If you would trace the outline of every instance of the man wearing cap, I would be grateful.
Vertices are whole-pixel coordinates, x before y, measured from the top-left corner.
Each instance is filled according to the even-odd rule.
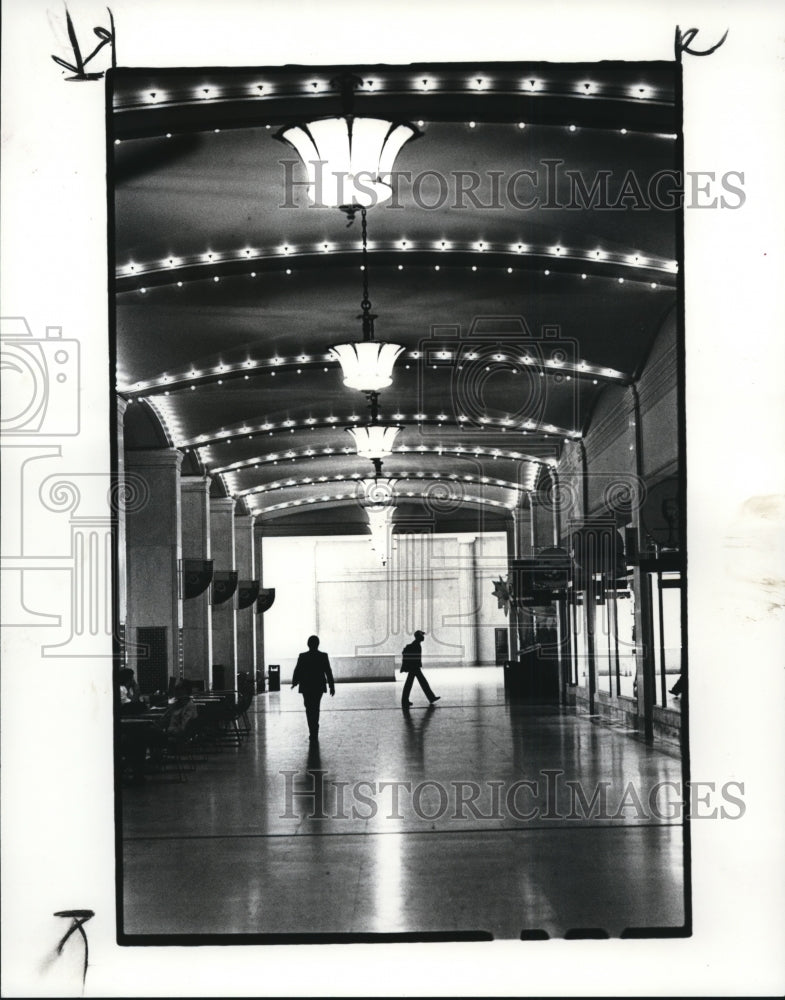
[[[414,641],[406,645],[403,649],[401,671],[407,675],[402,694],[402,708],[407,709],[413,704],[409,699],[415,677],[419,681],[420,685],[430,704],[434,703],[439,700],[439,696],[435,696],[422,671],[422,661],[421,646],[425,636],[424,631],[418,630],[414,632]]]

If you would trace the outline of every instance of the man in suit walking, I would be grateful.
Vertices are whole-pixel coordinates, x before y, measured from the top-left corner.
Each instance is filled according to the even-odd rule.
[[[402,708],[407,709],[413,704],[409,699],[415,677],[417,679],[431,706],[439,700],[439,696],[435,696],[422,671],[422,661],[421,646],[426,634],[420,630],[414,632],[414,641],[406,645],[403,649],[401,671],[407,674],[402,695]]]
[[[332,697],[335,693],[334,681],[328,654],[319,651],[319,636],[312,635],[307,640],[308,650],[300,654],[292,676],[291,688],[299,684],[299,691],[303,697],[311,742],[318,741],[320,708],[321,699],[328,686]]]

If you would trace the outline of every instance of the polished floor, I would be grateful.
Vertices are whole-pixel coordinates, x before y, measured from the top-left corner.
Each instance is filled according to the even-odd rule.
[[[649,746],[622,729],[560,709],[510,704],[505,700],[500,671],[494,668],[447,668],[427,672],[440,701],[430,709],[416,684],[409,713],[400,708],[401,683],[342,684],[323,701],[320,743],[310,745],[301,697],[289,689],[257,696],[251,716],[252,733],[241,747],[210,754],[179,782],[175,771],[150,776],[143,786],[122,789],[122,932],[127,935],[478,934],[500,938],[620,935],[629,930],[678,932],[685,922],[684,848],[677,803],[682,768],[675,748]]]

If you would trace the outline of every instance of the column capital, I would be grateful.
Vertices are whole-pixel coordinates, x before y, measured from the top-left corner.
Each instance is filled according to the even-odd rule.
[[[126,466],[132,466],[136,468],[167,467],[179,470],[184,456],[178,449],[156,449],[154,450],[126,450],[125,455]]]
[[[236,504],[235,498],[230,497],[224,498],[210,498],[210,506],[211,512],[233,514]]]
[[[207,476],[190,476],[186,475],[181,477],[180,481],[181,485],[181,489],[185,492],[201,492],[208,493],[211,481],[211,477]]]

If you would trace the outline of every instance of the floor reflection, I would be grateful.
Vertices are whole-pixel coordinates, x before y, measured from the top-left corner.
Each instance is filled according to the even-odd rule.
[[[558,709],[506,704],[499,670],[438,670],[439,706],[401,711],[399,684],[344,684],[323,707],[319,743],[308,743],[300,696],[286,691],[256,698],[252,734],[240,748],[226,748],[197,763],[186,782],[150,780],[142,787],[123,788],[124,931],[130,935],[483,931],[512,939],[535,927],[557,937],[579,927],[600,927],[617,936],[629,927],[680,927],[684,918],[682,828],[678,818],[639,816],[636,808],[589,809],[596,788],[607,786],[610,801],[632,783],[642,801],[657,782],[681,780],[680,761],[672,748],[651,748],[609,726]]]

